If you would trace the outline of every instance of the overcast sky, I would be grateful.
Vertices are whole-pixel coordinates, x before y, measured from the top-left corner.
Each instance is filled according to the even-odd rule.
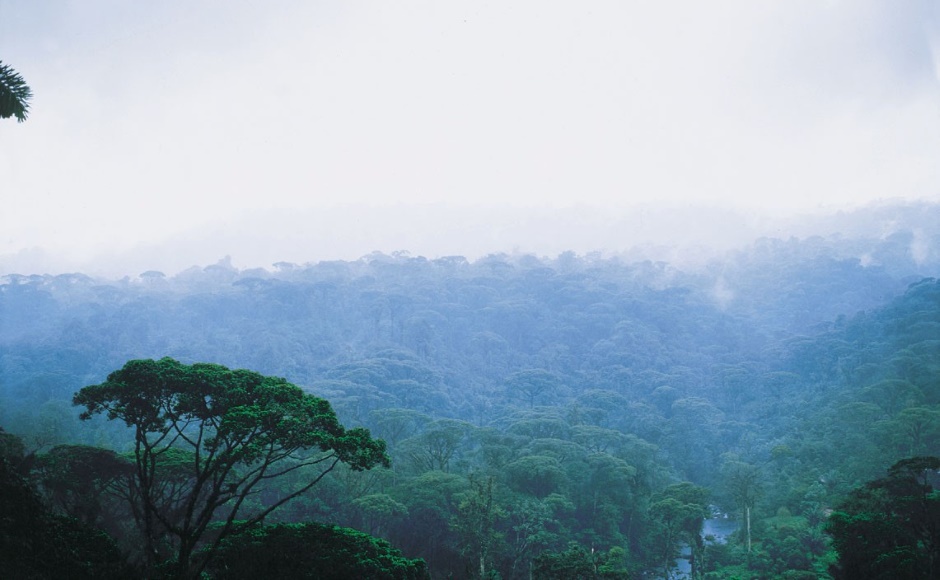
[[[591,207],[617,213],[637,204],[730,205],[777,213],[856,204],[883,198],[940,199],[940,4],[934,0],[549,1],[248,1],[0,0],[0,60],[21,72],[35,93],[28,122],[0,121],[0,257],[49,254],[79,261],[145,244],[184,239],[203,228],[239,228],[253,216],[336,214],[355,232],[355,208],[416,205],[535,208]],[[340,243],[332,257],[310,249],[310,259],[350,258]],[[392,234],[375,245],[409,242]]]

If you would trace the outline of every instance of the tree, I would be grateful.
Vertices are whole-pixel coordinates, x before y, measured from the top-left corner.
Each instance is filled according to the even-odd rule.
[[[832,536],[834,545],[839,555],[839,567],[835,577],[856,579],[921,578],[935,578],[940,570],[940,495],[935,488],[940,461],[938,457],[916,457],[900,461],[890,468],[888,477],[873,481],[851,493],[848,498],[835,508],[826,525],[826,531]]]
[[[120,498],[126,498],[128,490],[127,481],[134,471],[132,462],[110,450],[81,445],[60,445],[37,457],[33,467],[33,472],[44,500],[54,509],[62,514],[99,528],[106,529],[111,518],[107,508]]]
[[[468,577],[478,577],[483,580],[487,577],[491,549],[499,536],[494,527],[495,522],[504,515],[502,510],[494,501],[493,495],[494,477],[481,478],[471,473],[468,478],[470,489],[462,495],[452,525],[461,538],[461,550],[465,556],[470,557],[478,572],[478,576],[468,571]]]
[[[131,574],[112,539],[103,532],[72,518],[54,515],[47,510],[34,490],[13,468],[7,457],[0,454],[0,557],[4,577],[30,579],[59,578],[90,579],[113,578],[128,578]]]
[[[691,552],[690,556],[691,578],[701,578],[700,560],[704,549],[701,534],[704,522],[709,513],[708,502],[710,492],[706,489],[687,482],[671,485],[651,498],[650,515],[659,525],[660,554],[659,562],[663,567],[664,577],[670,577],[669,572],[678,553],[678,542],[683,541],[689,545]]]
[[[733,459],[729,459],[722,467],[726,489],[741,510],[745,520],[745,540],[748,554],[751,552],[752,544],[751,522],[752,512],[762,492],[761,473],[757,466]]]
[[[269,578],[283,578],[329,580],[342,580],[353,578],[368,580],[424,580],[430,578],[425,562],[420,559],[407,559],[387,542],[353,529],[315,523],[305,523],[255,527],[229,537],[221,545],[219,556],[211,567],[212,577],[222,580]]]
[[[25,445],[20,437],[6,432],[0,426],[0,458],[3,458],[15,465],[24,459],[25,452]]]
[[[892,421],[888,421],[881,425],[885,430],[890,442],[895,444],[897,450],[901,451],[905,456],[914,456],[936,447],[940,433],[940,412],[934,409],[925,407],[907,407],[896,415]]]
[[[531,577],[540,580],[625,580],[630,577],[623,565],[625,558],[624,549],[617,547],[611,548],[608,552],[596,551],[592,548],[590,552],[576,543],[571,543],[565,552],[544,552],[534,559]]]
[[[85,407],[82,420],[104,412],[110,420],[119,419],[133,430],[135,469],[131,502],[145,545],[148,564],[153,566],[170,557],[175,557],[172,573],[182,578],[198,576],[222,540],[235,530],[256,524],[281,505],[312,488],[341,461],[356,471],[389,464],[384,441],[372,439],[367,429],[344,429],[327,401],[306,393],[284,379],[207,363],[185,365],[168,357],[160,360],[134,360],[109,375],[105,382],[83,388],[74,397],[74,403]],[[254,507],[244,520],[239,520],[250,494],[275,477],[303,473],[301,483],[271,501]],[[216,520],[208,547],[196,558],[196,549]]]
[[[360,514],[360,520],[369,532],[384,537],[386,528],[390,522],[404,518],[408,515],[408,510],[405,505],[395,500],[385,493],[374,493],[354,499],[352,503]]]
[[[541,499],[558,490],[564,483],[566,479],[566,474],[560,462],[557,458],[545,455],[538,454],[524,456],[506,465],[504,469],[511,487],[517,490]]]
[[[429,424],[424,432],[403,442],[402,447],[407,450],[409,456],[416,470],[420,472],[432,470],[449,471],[452,460],[464,444],[473,426],[467,422],[451,419],[440,419]]]
[[[525,369],[511,374],[505,381],[510,395],[515,394],[528,401],[530,408],[534,407],[536,399],[543,395],[550,396],[561,388],[561,378],[554,373],[541,369]]]
[[[463,562],[457,547],[458,541],[452,522],[461,501],[469,489],[467,480],[464,476],[438,471],[429,471],[405,481],[393,491],[393,497],[407,507],[409,515],[390,535],[396,545],[406,552],[427,560],[430,569],[435,571],[435,576],[445,577],[449,574],[455,576],[464,573]]]
[[[672,415],[668,424],[669,433],[667,443],[676,457],[676,463],[683,466],[690,479],[704,479],[714,468],[714,448],[719,436],[719,428],[724,414],[708,400],[700,397],[687,397],[676,400],[671,406]]]
[[[393,446],[399,441],[412,435],[422,426],[431,421],[427,415],[408,408],[386,408],[374,410],[370,414],[370,418],[373,429],[386,441]]]
[[[12,68],[0,61],[0,120],[16,116],[18,122],[25,121],[29,108],[29,101],[32,97],[32,92],[21,75]]]

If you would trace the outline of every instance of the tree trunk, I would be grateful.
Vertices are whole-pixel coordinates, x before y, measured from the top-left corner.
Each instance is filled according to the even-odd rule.
[[[747,549],[747,553],[750,554],[751,550],[751,529],[750,510],[750,506],[745,505],[746,525]]]
[[[701,532],[690,536],[690,578],[695,580],[701,577],[701,570],[702,566],[701,557],[704,552],[704,547]]]

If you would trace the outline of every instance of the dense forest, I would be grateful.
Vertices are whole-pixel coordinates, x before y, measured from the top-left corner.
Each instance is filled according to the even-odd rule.
[[[256,577],[258,568],[298,577],[354,560],[374,568],[336,573],[336,577],[465,578],[834,578],[929,577],[940,571],[940,501],[935,488],[940,444],[940,286],[940,232],[921,226],[939,211],[934,206],[902,208],[860,233],[781,239],[767,238],[692,267],[609,254],[491,255],[475,260],[375,253],[354,261],[273,264],[271,269],[237,269],[228,260],[170,275],[151,270],[115,281],[80,275],[5,275],[0,286],[0,418],[4,493],[25,497],[22,512],[0,518],[9,558],[51,543],[79,546],[43,561],[77,566],[74,577],[189,574],[178,547],[190,541],[186,557],[212,578]],[[340,459],[294,497],[312,475],[299,467],[247,490],[237,519],[231,502],[217,510],[202,537],[166,539],[176,550],[157,563],[140,539],[144,491],[133,487],[142,448],[130,421],[92,398],[106,386],[162,364],[176,373],[209,372],[282,387],[299,401],[327,401],[317,412],[336,418],[322,432],[361,435],[351,451],[339,438],[301,443]],[[172,489],[180,503],[203,456],[181,449],[150,464],[149,477]],[[42,522],[42,535],[13,547],[16,522]],[[260,459],[249,456],[222,480],[250,471]],[[24,564],[24,577],[43,577],[47,571]],[[324,552],[337,554],[331,562],[314,561]],[[288,462],[325,455],[286,456]]]

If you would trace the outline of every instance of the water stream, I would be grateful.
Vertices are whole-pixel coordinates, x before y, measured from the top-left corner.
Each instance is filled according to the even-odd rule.
[[[727,542],[730,535],[739,529],[739,521],[728,517],[727,514],[721,514],[716,517],[707,519],[704,522],[702,534],[703,538],[711,535],[714,539],[714,543],[723,544]],[[691,570],[691,566],[689,558],[691,552],[689,546],[683,546],[680,557],[676,559],[674,571],[673,569],[671,579],[684,579],[689,577]]]

